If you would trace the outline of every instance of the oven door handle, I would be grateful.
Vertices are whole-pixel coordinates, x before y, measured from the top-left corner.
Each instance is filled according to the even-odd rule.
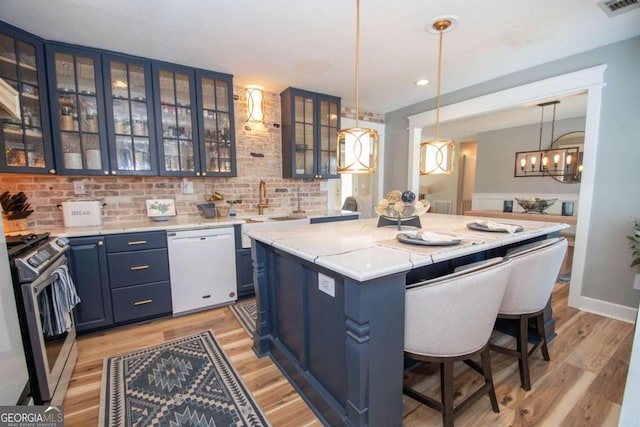
[[[36,279],[31,284],[34,294],[38,295],[41,291],[52,283],[59,278],[59,274],[54,271],[58,267],[67,263],[67,258],[63,255],[58,259],[51,265],[46,269],[44,274]],[[50,273],[46,276],[46,272]]]

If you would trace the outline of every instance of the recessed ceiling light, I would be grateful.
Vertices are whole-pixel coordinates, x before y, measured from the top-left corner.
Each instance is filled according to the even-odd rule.
[[[415,85],[420,86],[424,86],[429,84],[429,80],[427,79],[421,79],[417,81],[416,80]]]

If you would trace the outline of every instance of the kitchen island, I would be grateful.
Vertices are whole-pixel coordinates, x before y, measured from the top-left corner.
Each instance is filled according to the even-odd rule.
[[[251,231],[255,291],[259,314],[254,337],[254,351],[260,356],[269,355],[327,425],[372,426],[400,426],[402,422],[402,383],[404,362],[403,353],[405,285],[446,274],[458,266],[483,259],[503,255],[510,247],[556,235],[567,226],[563,224],[528,221],[518,221],[524,230],[514,234],[468,230],[466,224],[474,221],[473,217],[431,214],[421,216],[422,228],[434,232],[451,234],[460,239],[460,244],[453,246],[427,246],[402,243],[395,238],[398,233],[396,226],[376,227],[377,219],[367,219],[338,223],[295,226],[288,229]]]

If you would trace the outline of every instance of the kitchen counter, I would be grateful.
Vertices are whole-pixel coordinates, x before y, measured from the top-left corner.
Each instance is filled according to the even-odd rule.
[[[269,355],[310,404],[326,425],[399,427],[402,423],[402,386],[404,362],[404,310],[406,285],[449,273],[457,266],[504,254],[508,248],[559,234],[566,224],[518,220],[524,231],[512,234],[469,230],[466,226],[474,217],[434,214],[429,213],[420,217],[422,229],[454,235],[463,240],[457,246],[425,246],[401,243],[396,238],[398,231],[396,226],[377,227],[376,219],[298,226],[294,229],[251,230],[246,233],[252,240],[252,256],[254,263],[254,283],[258,313],[253,350],[260,356]]]
[[[296,214],[284,213],[269,213],[265,215],[243,215],[235,217],[222,217],[210,218],[178,215],[165,221],[154,221],[148,218],[143,218],[138,221],[126,222],[110,222],[97,226],[78,227],[44,226],[21,231],[11,234],[37,233],[48,232],[52,235],[63,237],[75,237],[149,231],[160,230],[174,230],[200,228],[212,228],[265,220],[271,217],[296,216]],[[316,211],[303,214],[307,219],[355,215],[359,212],[336,210],[328,210],[326,211]]]
[[[287,229],[253,230],[245,232],[249,237],[294,255],[307,261],[332,270],[354,280],[365,281],[427,265],[465,256],[479,251],[503,246],[538,236],[567,229],[569,225],[558,223],[545,223],[529,220],[520,220],[516,222],[523,227],[523,231],[515,234],[493,233],[469,230],[465,225],[475,218],[466,216],[435,214],[426,214],[421,217],[422,228],[433,232],[450,234],[462,239],[461,245],[452,246],[424,246],[403,244],[397,241],[396,236],[399,232],[395,226],[377,227],[377,219],[368,219],[327,224],[316,224],[310,227],[298,228],[293,232]],[[415,228],[406,226],[405,230]]]

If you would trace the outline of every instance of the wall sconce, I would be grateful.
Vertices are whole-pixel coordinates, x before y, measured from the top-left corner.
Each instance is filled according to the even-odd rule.
[[[262,123],[264,119],[263,108],[263,92],[264,88],[260,86],[254,85],[246,86],[245,90],[247,101],[247,121],[253,123]]]

